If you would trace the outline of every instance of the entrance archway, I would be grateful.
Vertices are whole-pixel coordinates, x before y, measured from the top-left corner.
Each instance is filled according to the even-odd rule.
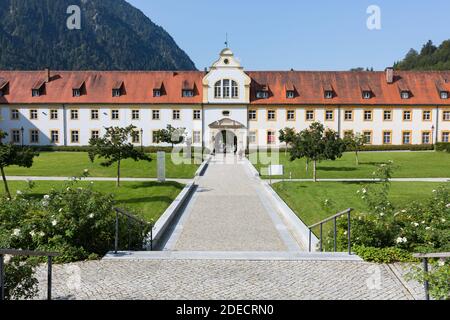
[[[215,152],[218,153],[232,154],[236,154],[238,150],[238,139],[235,133],[229,130],[221,130],[215,137]]]

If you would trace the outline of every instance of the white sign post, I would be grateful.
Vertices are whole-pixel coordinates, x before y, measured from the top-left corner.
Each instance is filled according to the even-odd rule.
[[[165,182],[166,178],[165,162],[166,156],[165,157],[165,152],[158,152],[157,155],[157,176],[158,182]]]

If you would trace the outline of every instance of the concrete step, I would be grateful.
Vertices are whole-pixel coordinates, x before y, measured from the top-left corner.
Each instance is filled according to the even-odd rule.
[[[106,254],[103,260],[240,260],[263,261],[273,260],[276,261],[363,261],[359,256],[346,253],[324,253],[316,252],[312,253],[306,252],[218,252],[206,251],[204,252],[196,251],[121,251],[116,254],[113,251]]]

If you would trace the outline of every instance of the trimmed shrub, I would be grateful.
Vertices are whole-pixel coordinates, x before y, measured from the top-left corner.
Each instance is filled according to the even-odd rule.
[[[450,143],[439,142],[441,143],[436,143],[435,148],[436,152],[437,151],[447,152],[450,153]]]
[[[370,262],[381,263],[407,262],[416,262],[417,260],[412,257],[412,254],[405,250],[399,248],[393,247],[380,248],[372,247],[366,247],[364,246],[356,245],[351,248],[356,254],[366,261]]]

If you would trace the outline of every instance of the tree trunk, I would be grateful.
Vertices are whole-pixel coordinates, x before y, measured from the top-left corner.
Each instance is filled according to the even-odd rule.
[[[119,159],[118,163],[117,174],[117,179],[116,186],[119,187],[120,187],[120,170],[121,162]]]
[[[315,159],[313,162],[313,176],[314,182],[317,182],[317,162]]]
[[[309,169],[309,160],[310,159],[306,158],[306,173],[308,173]]]
[[[288,145],[286,142],[285,156],[286,158],[287,156],[288,149]]]
[[[359,160],[358,155],[358,151],[355,152],[356,156],[356,165],[359,166]]]
[[[2,177],[4,184],[5,191],[8,197],[11,198],[11,194],[7,183],[6,176],[4,172],[4,168],[2,167],[0,167],[0,169]]]

